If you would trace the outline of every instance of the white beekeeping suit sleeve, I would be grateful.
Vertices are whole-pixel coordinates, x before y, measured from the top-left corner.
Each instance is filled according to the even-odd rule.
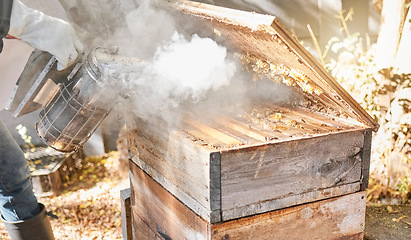
[[[68,23],[60,19],[48,16],[39,11],[27,7],[19,1],[15,0],[13,4],[10,21],[9,35],[21,39],[33,47],[40,50],[46,51],[55,56],[58,62],[57,69],[61,70],[72,64],[78,58],[79,54],[83,52],[83,46],[78,39],[72,26]]]

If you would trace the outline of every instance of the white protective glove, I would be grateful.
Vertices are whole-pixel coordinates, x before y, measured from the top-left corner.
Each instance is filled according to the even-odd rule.
[[[27,43],[31,46],[42,51],[46,51],[55,56],[58,62],[57,67],[58,71],[64,69],[74,63],[79,56],[83,51],[83,46],[76,35],[73,27],[68,23],[60,19],[48,16],[39,11],[27,7],[18,0],[14,0],[11,14],[9,35],[20,39]]]

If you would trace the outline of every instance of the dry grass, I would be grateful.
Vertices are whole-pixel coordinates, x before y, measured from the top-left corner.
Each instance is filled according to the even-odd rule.
[[[59,196],[45,197],[39,199],[56,218],[50,218],[54,234],[57,239],[82,239],[87,240],[110,239],[122,239],[120,209],[121,211],[120,190],[130,187],[129,186],[128,173],[118,167],[119,155],[116,151],[103,156],[86,158],[82,163],[77,173],[72,176],[66,184],[64,193]],[[0,239],[9,239],[3,225],[0,225]]]

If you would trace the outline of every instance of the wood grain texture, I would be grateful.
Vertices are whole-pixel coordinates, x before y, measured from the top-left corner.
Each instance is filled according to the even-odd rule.
[[[309,135],[304,138],[295,138],[289,137],[288,141],[260,141],[250,145],[245,144],[237,147],[229,147],[220,150],[214,149],[204,141],[206,133],[187,134],[184,126],[170,130],[158,124],[145,123],[137,120],[138,124],[133,124],[130,133],[130,148],[136,155],[132,158],[135,163],[163,186],[206,220],[214,223],[294,205],[341,195],[358,191],[362,178],[364,164],[362,160],[364,149],[365,129],[339,131]],[[304,117],[305,112],[295,113],[291,111],[288,116],[295,116]],[[226,130],[211,125],[206,128],[214,128],[213,132]],[[222,122],[239,122],[225,117]],[[237,134],[231,129],[231,137],[235,138]],[[258,133],[265,134],[253,128],[252,134]],[[309,121],[307,116],[307,124],[314,121]],[[232,124],[224,127],[231,128]],[[191,124],[197,126],[201,124]]]
[[[197,215],[155,181],[143,171],[131,161],[130,165],[131,193],[131,202],[133,213],[138,215],[148,226],[155,234],[160,235],[166,239],[202,239],[196,236],[205,236],[209,235],[209,228],[206,221]],[[152,234],[151,232],[145,230],[144,235]]]
[[[364,136],[364,145],[362,153],[362,160],[363,158],[362,165],[362,173],[361,186],[361,190],[364,191],[368,188],[369,176],[370,165],[371,153],[372,132],[371,130],[370,130],[366,130]]]
[[[312,137],[279,142],[275,141],[267,141],[256,144],[218,150],[211,148],[202,141],[196,141],[192,139],[206,139],[199,135],[194,136],[185,134],[183,130],[176,129],[172,131],[161,128],[157,123],[154,128],[149,124],[144,124],[140,120],[131,134],[130,146],[138,154],[132,157],[133,162],[205,220],[214,223],[269,211],[355,192],[359,191],[363,172],[362,154],[364,147],[364,130],[355,130],[336,132],[326,135],[319,135]]]
[[[194,194],[189,189],[183,188],[173,184],[173,180],[165,177],[155,169],[147,165],[145,161],[137,157],[133,157],[132,162],[141,168],[163,187],[170,192],[176,196],[181,201],[194,211],[200,216],[207,221],[214,222],[221,222],[221,205],[220,194],[215,195],[213,197],[207,192],[203,192],[203,194],[209,196],[211,200],[215,198],[219,200],[213,204],[219,204],[213,207],[210,201],[208,205],[204,206],[199,203],[198,199],[193,197]],[[189,179],[189,177],[186,178]]]
[[[221,180],[222,208],[223,216],[225,211],[242,208],[248,210],[239,216],[227,216],[222,219],[226,220],[251,214],[247,208],[257,208],[249,206],[256,204],[261,205],[267,201],[273,201],[273,205],[268,209],[276,209],[278,204],[285,206],[290,206],[294,203],[286,203],[290,197],[302,194],[328,189],[331,197],[341,194],[346,194],[359,189],[362,169],[361,152],[363,147],[364,131],[352,131],[296,141],[290,141],[241,149],[221,151]],[[341,188],[337,191],[337,187],[354,183],[352,187],[345,189]],[[334,192],[329,188],[335,188]]]
[[[149,228],[149,226],[140,218],[141,217],[134,212],[132,213],[133,217],[133,220],[132,225],[133,229],[132,234],[132,240],[168,240],[170,239],[165,239],[161,237],[162,236],[158,234]]]
[[[231,221],[224,223],[212,226],[213,239],[306,239],[322,239],[326,240],[333,239],[363,239],[363,235],[365,223],[365,219],[366,191],[352,194],[298,206],[275,211],[264,214],[254,216]]]
[[[204,220],[163,188],[133,163],[130,164],[131,176],[131,201],[133,212],[133,239],[185,239],[189,240],[196,239],[206,240],[237,239],[357,239],[362,239],[364,229],[366,192],[360,192],[325,200],[292,207],[217,224],[212,224]]]
[[[123,240],[131,240],[132,238],[132,220],[131,213],[130,192],[130,188],[125,189],[120,191],[121,211],[122,232]]]
[[[193,141],[177,132],[166,129],[157,124],[152,125],[139,121],[138,128],[134,128],[129,139],[130,150],[135,154],[132,158],[135,163],[169,191],[177,196],[205,219],[210,219],[212,212],[216,209],[220,210],[222,207],[212,207],[210,196],[210,192],[217,190],[214,186],[219,186],[220,182],[216,183],[210,182],[210,179],[218,178],[218,176],[210,176],[210,151],[201,145],[193,145]],[[215,220],[220,222],[220,219]]]
[[[221,219],[227,221],[231,219],[235,219],[242,216],[244,217],[256,214],[268,212],[273,210],[280,209],[321,200],[356,192],[360,190],[359,183],[355,183],[349,184],[325,189],[311,191],[296,195],[285,196],[282,198],[273,199],[268,201],[260,202],[240,207],[234,207],[221,211]]]

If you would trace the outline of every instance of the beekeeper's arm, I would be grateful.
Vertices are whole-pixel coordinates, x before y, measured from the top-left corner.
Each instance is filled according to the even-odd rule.
[[[1,24],[7,24],[7,16],[10,20],[7,34],[20,39],[37,49],[46,51],[55,56],[58,62],[57,69],[61,70],[75,62],[79,55],[83,51],[83,47],[81,43],[78,39],[72,26],[68,23],[60,19],[48,16],[36,10],[28,8],[24,4],[17,0],[1,0]],[[2,39],[4,36],[3,29],[4,31],[8,27],[1,27],[0,32]]]
[[[3,47],[3,43],[2,39],[6,36],[9,30],[10,21],[12,5],[13,1],[11,0],[3,0],[1,1],[0,2],[0,52],[1,52]]]

